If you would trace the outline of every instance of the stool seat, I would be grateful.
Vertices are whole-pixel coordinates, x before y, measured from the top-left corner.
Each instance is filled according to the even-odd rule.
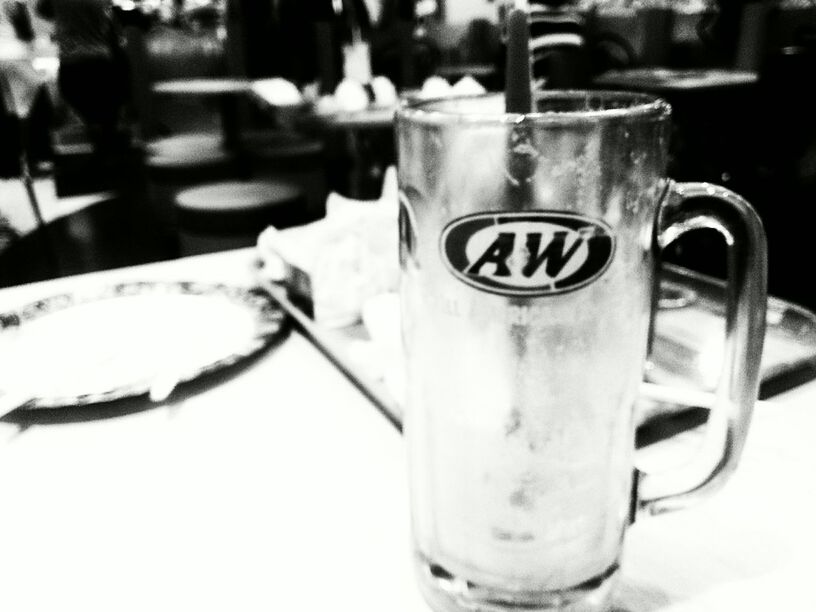
[[[223,147],[221,136],[208,134],[180,134],[173,136],[159,139],[148,142],[145,147],[146,165],[151,168],[174,169],[179,169],[197,166],[218,164],[228,162],[234,159],[234,155]]]
[[[220,136],[204,134],[182,134],[153,141],[144,146],[144,160],[149,196],[148,208],[158,230],[171,235],[175,235],[177,222],[176,218],[175,196],[182,190],[212,181],[230,180],[239,175],[239,165],[235,155],[222,147]]]
[[[223,139],[221,135],[216,133],[184,133],[153,139],[147,142],[144,147],[146,154],[167,157],[182,156],[192,151],[214,152],[223,151]]]
[[[302,191],[294,185],[279,181],[253,180],[251,181],[231,181],[209,184],[198,187],[194,187],[181,191],[176,198],[176,205],[188,211],[197,211],[203,213],[224,213],[233,212],[237,213],[278,206],[302,197]]]
[[[204,253],[256,245],[258,234],[269,226],[282,227],[296,224],[305,212],[306,200],[303,190],[289,182],[268,180],[251,180],[247,181],[226,181],[193,187],[182,190],[176,195],[175,200],[181,251],[183,255]]]
[[[242,134],[242,144],[247,164],[252,176],[285,181],[300,186],[306,194],[308,215],[313,220],[323,217],[325,213],[325,201],[328,193],[326,145],[323,140],[299,133],[277,130],[249,130]]]

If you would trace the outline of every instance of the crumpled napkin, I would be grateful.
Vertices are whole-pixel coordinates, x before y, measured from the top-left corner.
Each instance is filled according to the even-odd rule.
[[[380,198],[371,201],[355,200],[332,192],[327,201],[326,218],[304,226],[283,230],[269,227],[260,234],[256,246],[269,278],[287,283],[292,291],[312,300],[315,321],[322,326],[333,328],[346,326],[361,320],[363,306],[368,299],[381,294],[396,291],[399,280],[398,241],[398,194],[396,169],[392,166],[386,171]]]

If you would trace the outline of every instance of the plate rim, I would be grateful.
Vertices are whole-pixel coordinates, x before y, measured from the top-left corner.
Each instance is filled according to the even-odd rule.
[[[206,282],[190,280],[133,280],[116,282],[72,291],[59,292],[26,302],[20,306],[0,312],[0,337],[12,329],[20,329],[28,322],[78,306],[108,300],[152,294],[175,294],[191,296],[224,296],[232,302],[243,305],[254,312],[255,334],[244,346],[206,364],[185,370],[180,374],[178,382],[185,383],[226,368],[251,357],[270,345],[285,334],[287,314],[262,289],[219,282]],[[85,406],[145,395],[150,392],[150,380],[141,380],[101,391],[76,395],[44,397],[35,397],[24,405],[21,409],[53,409]]]

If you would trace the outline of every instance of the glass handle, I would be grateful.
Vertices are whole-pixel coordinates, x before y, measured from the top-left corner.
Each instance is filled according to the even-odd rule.
[[[720,489],[736,468],[744,446],[759,385],[760,366],[765,330],[767,299],[767,262],[765,233],[758,215],[745,199],[724,187],[707,183],[669,183],[667,196],[657,221],[657,244],[661,251],[688,230],[703,228],[715,229],[724,237],[727,245],[728,271],[725,351],[714,406],[710,411],[702,447],[687,463],[667,471],[653,474],[636,471],[637,513],[656,514],[685,507]]]

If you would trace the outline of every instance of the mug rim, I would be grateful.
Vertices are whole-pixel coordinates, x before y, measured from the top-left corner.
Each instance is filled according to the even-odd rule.
[[[499,112],[495,113],[462,111],[460,103],[502,97],[504,92],[492,92],[476,95],[460,95],[418,100],[406,100],[397,109],[397,117],[415,123],[433,125],[464,124],[528,124],[557,126],[598,123],[611,120],[632,119],[638,120],[651,119],[667,119],[671,114],[671,105],[664,99],[652,94],[623,90],[599,90],[542,90],[534,93],[534,101],[545,100],[560,100],[575,101],[595,99],[602,103],[618,101],[624,103],[623,107],[593,108],[586,110],[550,110],[527,113],[515,113]]]

